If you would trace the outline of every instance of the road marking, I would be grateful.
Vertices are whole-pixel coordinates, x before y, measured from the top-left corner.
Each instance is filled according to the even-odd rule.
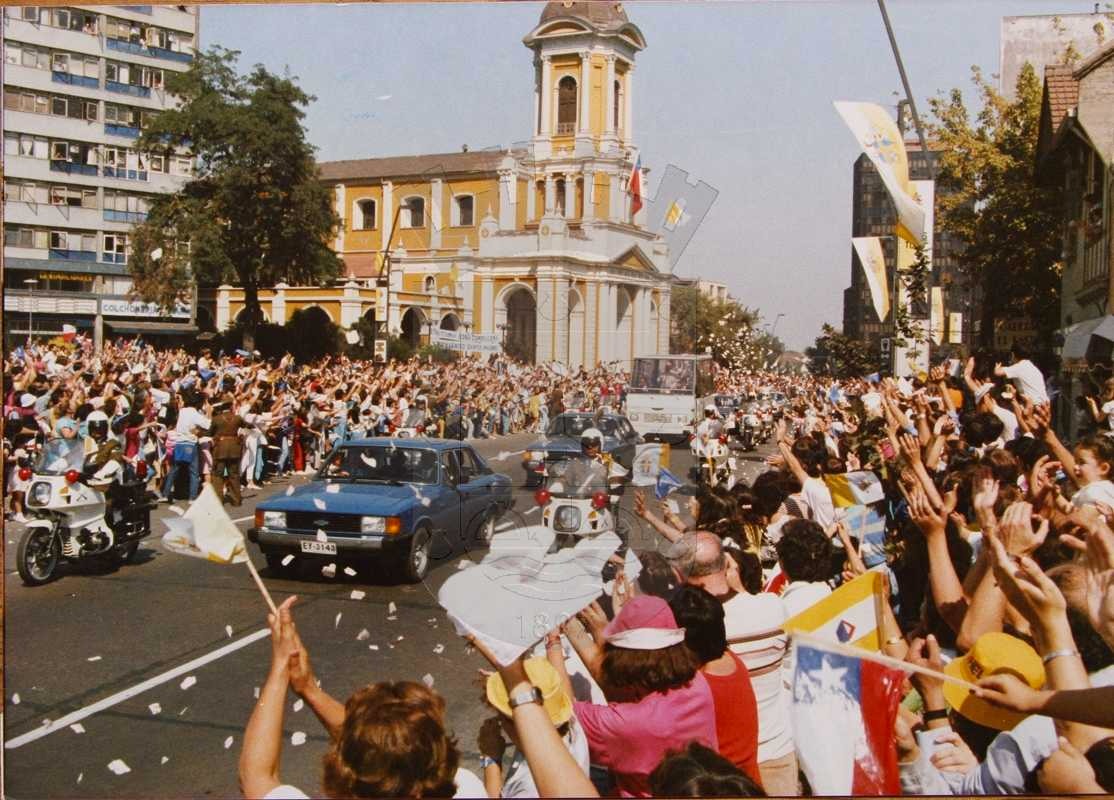
[[[233,519],[232,518],[232,522],[237,524],[254,519],[254,515],[250,515],[242,517]]]
[[[270,635],[270,628],[263,628],[245,637],[226,645],[161,674],[153,677],[60,718],[6,742],[5,749],[15,749],[59,730],[66,729],[70,725],[136,696],[154,687],[170,681],[183,674],[198,668],[243,648]]]

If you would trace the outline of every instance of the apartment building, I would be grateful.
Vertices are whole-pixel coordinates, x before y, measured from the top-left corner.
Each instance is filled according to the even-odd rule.
[[[135,224],[144,220],[154,195],[176,191],[191,174],[192,160],[187,154],[165,156],[138,152],[134,143],[155,114],[175,104],[165,87],[170,74],[189,69],[197,45],[199,20],[195,6],[15,6],[3,8],[4,265],[4,331],[6,345],[32,334],[37,337],[57,335],[65,322],[97,337],[143,333],[148,336],[186,335],[194,330],[192,308],[183,303],[168,316],[158,308],[129,299],[129,233]]]

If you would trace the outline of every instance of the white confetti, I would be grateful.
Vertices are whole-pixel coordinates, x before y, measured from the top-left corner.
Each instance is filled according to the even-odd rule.
[[[328,537],[324,530],[318,529],[316,533],[316,541],[323,543],[328,543]]]
[[[257,700],[260,696],[260,687],[256,686],[253,691],[254,697]]]
[[[357,637],[357,641],[364,641],[370,638],[370,632],[365,628],[358,633]]]
[[[288,554],[283,558],[282,562],[282,566],[288,566],[294,560],[295,556],[292,554]]]
[[[357,575],[357,571],[349,566],[344,567],[344,573],[350,577],[354,577]],[[361,591],[361,598],[363,594]]]
[[[427,687],[432,688],[434,684],[434,677],[428,673],[422,677],[422,681]]]
[[[336,573],[336,563],[329,563],[323,567],[321,571],[324,576],[330,578],[334,578]]]
[[[466,569],[475,565],[474,563],[466,559],[463,559],[457,563],[457,569],[460,570]]]
[[[191,675],[186,677],[180,684],[180,688],[183,690],[186,690],[193,686],[197,683],[196,677]]]
[[[341,488],[339,484],[330,484],[326,486],[326,493],[331,494],[338,494]]]
[[[233,629],[231,625],[226,625],[225,628],[226,633],[229,638],[232,638],[233,634]]]
[[[69,726],[72,731],[76,734],[81,734],[85,733],[85,729],[83,725],[79,723],[74,723]]]
[[[190,706],[186,706],[180,711],[178,715],[182,716],[188,711],[189,707]]]
[[[14,705],[18,705],[21,701],[19,693],[14,693],[11,698],[11,703]]]
[[[540,510],[540,506],[535,505],[528,509],[523,514],[528,515],[535,512]]]
[[[285,495],[288,496],[292,495],[294,493],[295,489],[293,485],[289,486],[288,486],[285,492]]]
[[[77,779],[76,783],[80,784],[82,782],[83,778],[83,772],[81,772],[77,778]]]
[[[431,498],[422,496],[420,502],[423,507],[429,507],[431,504]]]
[[[94,662],[102,660],[102,656],[99,655],[91,657],[87,658],[88,663],[89,662]]]
[[[176,505],[170,505],[167,509],[181,516],[184,512],[182,508]]]
[[[52,724],[52,720],[48,719],[43,719],[41,723],[44,726],[49,726]]]
[[[224,749],[230,749],[234,741],[234,736],[228,736],[224,741]]]
[[[380,646],[376,645],[373,644],[368,646],[370,651],[371,650],[378,651]]]
[[[387,617],[388,621],[393,621],[397,620],[397,616],[391,615]]]
[[[306,734],[301,731],[295,731],[291,736],[291,744],[294,746],[299,746],[304,744],[306,740]]]
[[[342,617],[342,612],[338,612],[335,617],[334,624],[335,629],[339,627],[339,623]]]
[[[162,756],[160,762],[160,764],[165,764],[169,761],[168,757],[164,756]]]
[[[352,600],[358,601],[364,599],[366,595],[364,591],[358,590],[353,590],[350,596]],[[346,570],[347,573],[347,567]]]
[[[107,765],[107,768],[117,775],[123,775],[129,773],[131,770],[129,766],[121,759],[115,759]]]
[[[304,701],[300,698],[295,701],[292,708],[294,712],[299,712],[304,706]]]
[[[397,635],[396,641],[400,641],[404,640],[404,636],[403,635],[399,635],[398,637]]]
[[[395,649],[395,645],[394,644],[390,644],[388,645],[390,649]]]
[[[151,703],[148,707],[151,714],[156,715],[160,713],[162,709],[160,703],[154,702],[156,703]]]
[[[325,510],[326,506],[325,502],[319,498],[313,498],[313,504],[317,510]]]
[[[433,650],[434,654],[441,654],[445,649],[443,644],[437,644]]]
[[[388,615],[395,615],[397,612],[397,608],[395,603],[392,600],[388,605]]]

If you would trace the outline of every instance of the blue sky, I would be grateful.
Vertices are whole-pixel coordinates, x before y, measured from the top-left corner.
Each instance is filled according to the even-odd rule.
[[[850,282],[851,170],[858,148],[831,105],[834,100],[874,101],[892,108],[900,82],[875,0],[635,2],[624,5],[649,42],[635,70],[634,129],[652,196],[664,167],[671,162],[720,189],[719,197],[676,268],[677,274],[721,281],[747,306],[760,309],[769,321],[784,312],[776,332],[794,349],[811,343],[823,322],[841,323],[842,291]],[[307,128],[322,161],[503,146],[530,136],[533,66],[521,39],[537,22],[542,2],[482,4],[203,6],[200,42],[242,51],[241,67],[260,62],[276,72],[287,68],[317,100],[307,113]],[[1094,3],[1075,0],[891,0],[887,4],[921,115],[927,114],[927,98],[941,90],[970,87],[970,66],[978,64],[988,75],[998,70],[1000,20],[1004,15],[1090,13]]]

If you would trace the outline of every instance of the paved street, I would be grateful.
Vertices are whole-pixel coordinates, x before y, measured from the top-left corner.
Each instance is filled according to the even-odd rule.
[[[244,566],[224,566],[169,554],[157,542],[166,529],[160,520],[174,513],[161,505],[155,517],[154,534],[143,546],[135,563],[110,574],[92,568],[67,572],[57,581],[34,589],[24,586],[15,571],[15,543],[22,528],[12,523],[6,531],[6,789],[9,797],[238,796],[236,772],[244,727],[269,663],[264,604]],[[431,678],[447,699],[450,724],[458,738],[468,768],[477,768],[475,737],[484,714],[472,679],[482,659],[469,654],[434,599],[441,583],[456,572],[459,559],[482,557],[482,553],[441,552],[424,585],[398,585],[383,569],[330,579],[304,571],[295,581],[269,577],[258,549],[248,546],[276,602],[297,593],[296,621],[323,686],[341,700],[368,681]],[[312,793],[317,789],[326,736],[310,710],[287,710],[282,778]],[[522,434],[476,445],[492,467],[521,483],[520,452],[534,437]],[[255,503],[289,485],[282,482],[246,499],[233,516],[243,530],[250,525]],[[536,522],[532,492],[518,488],[514,514],[528,523]],[[763,451],[740,457],[740,478],[750,481],[762,468]],[[689,453],[674,449],[672,471],[684,476],[692,463]],[[117,776],[107,765],[119,758],[131,771]],[[299,731],[306,735],[305,745],[291,746],[290,736]],[[387,619],[390,602],[396,603],[397,619]],[[634,493],[627,491],[623,505],[629,507]],[[352,599],[353,589],[365,593],[362,599]]]

